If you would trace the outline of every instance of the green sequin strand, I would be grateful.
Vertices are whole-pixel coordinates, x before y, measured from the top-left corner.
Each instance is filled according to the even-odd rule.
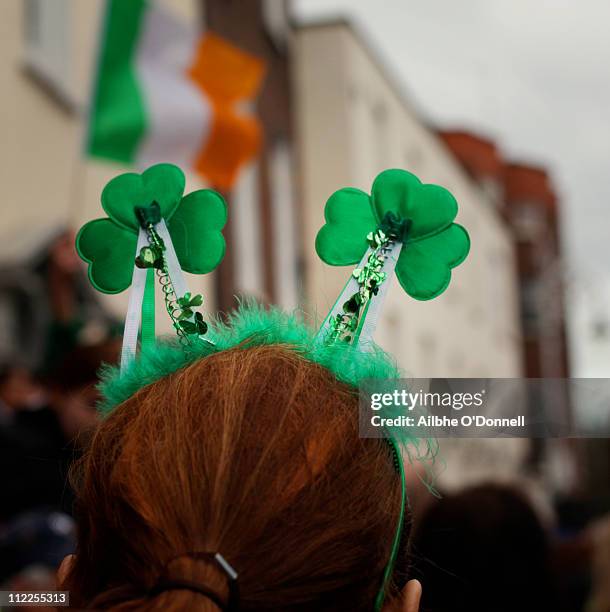
[[[155,268],[162,290],[166,309],[181,343],[186,346],[191,344],[190,337],[203,335],[208,331],[208,326],[200,312],[195,312],[193,308],[203,306],[203,297],[198,294],[193,296],[189,291],[182,298],[176,295],[173,284],[169,275],[167,260],[165,255],[166,247],[163,240],[155,229],[155,224],[161,221],[158,204],[154,201],[150,206],[137,208],[136,212],[141,225],[147,234],[149,246],[142,248],[136,259],[135,264],[140,268]]]
[[[367,241],[372,250],[365,265],[361,268],[356,268],[351,275],[357,280],[358,289],[344,304],[341,312],[330,320],[330,330],[327,341],[331,343],[339,340],[350,343],[358,336],[359,330],[370,301],[378,292],[381,284],[386,280],[387,276],[383,269],[386,259],[395,239],[387,235],[383,229],[379,228],[367,235]]]

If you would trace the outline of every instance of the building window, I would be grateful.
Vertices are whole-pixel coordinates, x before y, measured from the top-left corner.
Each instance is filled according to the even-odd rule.
[[[286,45],[289,29],[289,19],[287,7],[287,3],[280,0],[262,0],[262,12],[264,24],[267,32],[278,49],[282,49]]]
[[[235,253],[235,286],[239,295],[254,297],[261,299],[268,298],[263,293],[264,282],[262,261],[261,220],[259,189],[259,167],[257,162],[253,162],[242,170],[233,193],[232,206],[233,239],[231,245]]]
[[[417,339],[419,351],[418,350],[417,366],[420,377],[424,378],[432,377],[438,374],[437,368],[438,348],[437,338],[434,333],[427,331],[423,331],[418,335]]]
[[[482,190],[488,197],[496,208],[500,208],[503,202],[503,189],[500,181],[493,177],[486,176],[480,179],[479,184]]]
[[[404,164],[406,169],[414,173],[419,172],[422,161],[422,154],[420,149],[413,145],[405,151],[404,156]]]
[[[277,301],[284,309],[295,309],[300,300],[299,289],[299,239],[297,225],[296,203],[292,171],[292,158],[290,149],[287,142],[279,141],[272,146],[270,175],[271,201],[275,237],[274,270]]]
[[[70,0],[24,0],[25,52],[25,63],[29,73],[33,76],[62,103],[72,108],[74,104],[70,39]]]
[[[405,347],[402,340],[403,330],[401,312],[387,305],[387,312],[380,321],[375,336],[376,341],[386,350],[391,354],[396,355],[401,355],[401,358],[405,359]]]
[[[447,356],[447,360],[448,376],[459,377],[463,374],[466,361],[467,361],[464,352],[459,348],[453,348],[448,352]]]
[[[511,271],[508,265],[510,254],[505,254],[504,250],[494,249],[490,249],[487,254],[486,262],[488,306],[487,311],[494,325],[499,325],[507,318],[510,312],[510,295],[508,289],[511,278]]]
[[[526,337],[532,337],[538,335],[539,331],[540,307],[540,286],[537,279],[526,279],[522,281],[520,294],[521,302],[521,314],[524,333]]]
[[[374,127],[375,163],[375,174],[386,168],[389,164],[389,122],[388,111],[386,107],[381,101],[373,105],[372,110],[372,123]]]
[[[517,238],[523,241],[534,241],[544,231],[546,224],[543,212],[539,204],[532,202],[523,202],[513,207],[512,222]]]
[[[351,181],[354,186],[366,189],[370,187],[370,179],[375,176],[377,151],[376,142],[378,136],[376,132],[370,105],[366,97],[366,91],[354,85],[354,97],[349,112],[349,121],[350,127],[349,132],[352,143],[347,153],[352,157],[350,164],[353,173]]]

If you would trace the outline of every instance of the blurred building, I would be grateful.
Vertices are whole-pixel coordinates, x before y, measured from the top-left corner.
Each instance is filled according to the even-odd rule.
[[[227,287],[236,293],[259,296],[289,307],[302,301],[303,293],[321,316],[332,302],[349,271],[328,268],[314,257],[313,244],[327,197],[336,189],[348,184],[367,189],[377,172],[390,166],[407,167],[427,181],[446,185],[461,202],[460,220],[471,232],[474,247],[468,261],[456,271],[454,283],[441,299],[425,304],[406,299],[397,287],[391,294],[378,339],[397,354],[413,375],[512,376],[521,373],[515,284],[510,241],[489,197],[470,179],[436,135],[426,127],[371,58],[364,46],[346,24],[298,30],[294,41],[284,2],[250,0],[237,4],[213,0],[170,0],[164,2],[179,18],[213,30],[245,50],[264,58],[268,74],[255,110],[265,126],[266,146],[258,161],[245,170],[236,188],[228,196],[231,208],[231,272],[219,296],[225,306]],[[0,105],[6,145],[2,147],[4,207],[0,262],[22,261],[57,228],[68,225],[75,227],[101,214],[98,195],[107,180],[126,167],[83,159],[79,152],[103,3],[99,0],[84,3],[73,0],[9,0],[1,4],[4,97]],[[296,197],[293,122],[299,132],[298,171],[302,208]],[[203,290],[212,303],[214,292],[209,277],[190,278],[194,290]],[[118,313],[125,307],[126,295],[108,296],[106,300]],[[190,173],[187,189],[195,189],[203,183]],[[301,269],[306,271],[306,286],[300,284]]]
[[[563,255],[560,240],[559,215],[559,203],[549,177],[544,169],[520,163],[507,163],[493,142],[472,133],[461,131],[442,131],[440,135],[474,181],[486,191],[507,223],[515,243],[519,281],[520,311],[523,344],[524,374],[532,378],[569,376],[562,261]]]
[[[445,131],[439,131],[439,135],[470,177],[489,197],[498,211],[502,211],[504,207],[504,176],[505,162],[495,143],[478,135],[464,131]]]
[[[264,85],[253,110],[262,122],[265,135],[263,149],[257,160],[245,169],[234,193],[227,195],[231,213],[226,235],[231,246],[220,269],[219,306],[224,309],[232,308],[235,304],[233,293],[252,296],[290,308],[295,308],[302,298],[300,242],[298,228],[299,213],[294,181],[296,171],[293,141],[293,108],[290,74],[292,43],[292,28],[289,21],[288,4],[282,0],[243,0],[239,2],[227,2],[223,0],[199,0],[199,10],[204,27],[213,31],[242,49],[264,60],[266,67]],[[226,272],[230,266],[232,274]]]
[[[101,311],[81,268],[78,275],[73,275],[73,250],[64,249],[62,241],[68,244],[75,239],[66,230],[100,214],[99,193],[102,186],[118,169],[114,166],[95,166],[81,162],[82,113],[88,93],[93,48],[98,26],[100,2],[10,0],[0,4],[0,51],[2,58],[0,85],[4,94],[0,102],[0,123],[3,135],[0,157],[3,206],[0,233],[0,358],[3,363],[20,363],[32,368],[41,368],[51,355],[54,343],[98,341],[108,330],[106,313]],[[124,301],[115,298],[117,312],[122,309]],[[66,321],[57,321],[62,310],[66,312]],[[75,320],[86,313],[81,326]],[[68,338],[73,332],[79,338]]]
[[[408,298],[398,286],[390,293],[377,339],[400,358],[402,364],[413,376],[456,377],[509,377],[522,375],[517,272],[510,229],[505,224],[491,193],[471,179],[435,132],[426,125],[371,54],[363,39],[345,21],[300,27],[297,32],[295,77],[301,185],[303,199],[305,244],[313,245],[316,233],[323,223],[323,208],[328,197],[338,188],[349,185],[369,191],[375,175],[390,166],[411,170],[424,181],[446,186],[456,197],[460,205],[457,221],[467,227],[472,239],[471,253],[466,262],[456,269],[450,287],[440,298],[425,303]],[[319,261],[312,249],[307,249],[307,296],[316,311],[322,316],[333,303],[349,274],[349,268],[332,268]]]
[[[543,169],[520,164],[511,163],[506,167],[505,186],[505,204],[504,213],[514,232],[517,248],[520,274],[522,302],[521,306],[525,353],[526,370],[531,377],[565,377],[569,375],[566,341],[566,331],[562,266],[562,251],[560,242],[558,205],[557,198],[547,174]]]
[[[472,178],[488,193],[510,228],[516,248],[525,375],[532,378],[569,376],[562,263],[563,257],[560,239],[558,200],[545,169],[517,163],[506,163],[493,143],[473,133],[443,131],[440,135]]]
[[[524,164],[506,162],[492,142],[472,133],[460,131],[443,131],[440,135],[471,177],[490,195],[510,230],[515,245],[520,299],[520,312],[524,374],[527,378],[566,378],[570,376],[568,355],[563,256],[560,234],[559,202],[547,172],[542,168]],[[530,451],[529,462],[547,472],[544,478],[569,488],[577,479],[578,460],[575,445],[564,441],[550,441],[534,440]],[[571,419],[572,397],[553,397],[548,414],[562,414],[562,419]],[[548,404],[549,398],[531,397],[532,410],[537,410],[541,404]]]

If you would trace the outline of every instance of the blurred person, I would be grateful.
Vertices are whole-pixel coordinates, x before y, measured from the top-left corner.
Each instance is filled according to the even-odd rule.
[[[572,612],[576,610],[585,610],[592,586],[591,579],[592,559],[594,547],[591,526],[598,512],[594,504],[585,496],[575,494],[558,496],[554,501],[555,513],[557,518],[553,533],[552,550],[552,569],[559,599],[558,612]]]
[[[87,346],[79,346],[64,357],[62,361],[55,367],[45,379],[49,392],[49,402],[55,413],[64,436],[67,440],[75,440],[80,433],[89,429],[97,422],[98,415],[95,406],[100,396],[97,387],[99,380],[99,371],[105,364],[114,364],[118,362],[121,344],[121,339],[117,337]]]
[[[38,510],[21,514],[7,525],[0,525],[0,584],[3,588],[11,590],[30,590],[43,586],[37,583],[44,579],[47,585],[43,587],[46,591],[55,586],[55,571],[64,556],[73,552],[75,545],[75,529],[73,519],[64,513],[53,511]],[[35,584],[31,583],[35,577]]]
[[[41,565],[29,566],[17,575],[13,577],[3,586],[4,590],[24,592],[43,592],[48,593],[56,590],[56,585],[53,572],[48,567]],[[18,608],[19,612],[57,612],[58,608],[48,605],[31,603],[33,604],[20,604]]]
[[[0,426],[13,422],[16,414],[22,409],[35,408],[46,403],[46,395],[43,387],[25,366],[17,364],[6,364],[0,368]]]
[[[46,390],[44,395],[35,395],[37,402],[18,401],[12,409],[11,418],[0,427],[0,486],[3,492],[4,503],[0,505],[0,521],[9,521],[20,513],[39,508],[61,509],[68,513],[72,512],[72,494],[67,482],[67,472],[73,460],[80,454],[81,434],[94,426],[97,421],[95,406],[98,396],[96,385],[98,381],[97,372],[103,362],[114,363],[118,358],[119,340],[112,340],[95,345],[76,348],[56,365],[52,373],[44,381]],[[32,392],[22,386],[22,394],[32,400]],[[24,382],[31,381],[31,376],[19,375]],[[14,398],[19,397],[19,392],[11,392]],[[42,386],[38,383],[33,388],[39,390]]]
[[[77,507],[78,544],[76,555],[65,560],[59,572],[60,587],[71,592],[71,604],[77,607],[116,610],[218,610],[373,611],[393,545],[401,504],[401,487],[389,444],[383,440],[358,438],[358,393],[325,368],[304,358],[297,348],[276,344],[253,346],[247,343],[203,357],[142,388],[117,406],[99,425],[74,473]],[[417,611],[420,584],[406,581],[410,519],[406,515],[391,587],[384,610]],[[153,366],[178,358],[174,353],[161,350],[161,354],[141,363],[109,392],[116,397],[122,385],[141,386],[143,376],[150,378]],[[264,326],[268,336],[272,322]]]
[[[103,308],[88,284],[85,271],[74,249],[74,232],[69,229],[62,229],[55,232],[35,254],[23,261],[3,266],[0,272],[0,310],[7,320],[0,348],[0,358],[6,362],[21,361],[31,372],[48,374],[68,354],[79,345],[97,343],[113,335],[116,329],[116,321]]]
[[[588,536],[591,543],[592,551],[592,583],[590,597],[587,605],[586,612],[610,612],[610,516],[606,516],[593,524],[588,531]]]
[[[0,522],[10,520],[19,512],[31,507],[37,498],[48,499],[50,481],[44,467],[40,471],[39,479],[37,467],[32,464],[32,459],[40,449],[40,435],[24,426],[24,414],[26,420],[29,413],[47,412],[48,408],[48,396],[42,384],[22,365],[6,365],[0,373],[0,484],[3,494],[3,502],[0,506]],[[45,432],[45,438],[53,437],[53,431]],[[38,481],[41,487],[35,486]]]
[[[471,487],[457,493],[444,496],[421,517],[414,536],[413,549],[413,562],[416,568],[415,574],[423,584],[422,612],[544,612],[558,609],[550,569],[549,544],[546,532],[527,499],[514,487],[491,483]]]
[[[83,311],[84,299],[89,288],[83,281],[83,273],[81,264],[73,246],[75,234],[72,230],[64,230],[49,246],[47,257],[43,259],[38,268],[45,276],[48,301],[51,315],[45,357],[45,365],[53,370],[53,364],[78,344],[78,335],[82,331],[85,319]]]

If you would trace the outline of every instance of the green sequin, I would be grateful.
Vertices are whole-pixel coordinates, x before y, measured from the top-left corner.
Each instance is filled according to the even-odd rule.
[[[180,311],[176,319],[182,320],[191,318],[195,311],[192,309],[203,305],[203,296],[198,294],[193,297],[189,291],[184,296],[178,299],[177,302]]]
[[[163,263],[163,251],[154,246],[149,246],[145,247],[142,247],[139,254],[135,259],[135,265],[140,268],[161,268]]]
[[[179,321],[178,324],[182,331],[188,335],[203,335],[207,333],[208,327],[207,323],[203,320],[203,316],[200,312],[196,312],[195,316],[193,321],[183,320]]]
[[[387,276],[383,269],[386,258],[395,240],[379,228],[374,232],[370,232],[367,236],[367,241],[372,250],[365,265],[361,268],[356,268],[352,274],[358,284],[358,290],[343,305],[343,311],[333,317],[330,322],[330,332],[325,341],[332,343],[338,339],[349,343],[353,341],[368,306],[369,301],[378,293],[380,285],[386,280]]]

